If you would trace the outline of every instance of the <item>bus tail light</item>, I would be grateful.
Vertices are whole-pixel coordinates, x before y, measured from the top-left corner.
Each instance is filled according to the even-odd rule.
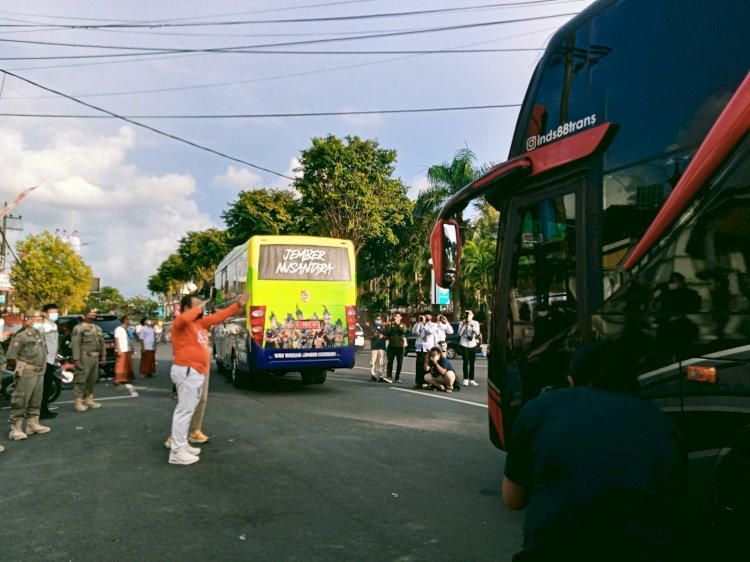
[[[348,337],[349,345],[354,345],[355,338],[356,312],[356,306],[347,305],[345,307],[347,327],[347,333]]]
[[[251,306],[250,311],[250,326],[251,336],[257,345],[262,348],[263,344],[264,328],[265,324],[266,308],[265,306]]]

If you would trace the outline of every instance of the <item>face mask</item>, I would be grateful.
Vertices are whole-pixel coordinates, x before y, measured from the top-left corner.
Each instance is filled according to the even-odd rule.
[[[59,318],[59,313],[55,313],[57,312],[53,313],[49,313],[48,317],[51,322],[57,322],[57,321]]]
[[[380,326],[382,322],[381,320],[375,320],[374,323],[376,326]]]
[[[548,311],[540,311],[536,314],[540,317],[546,317],[548,315]]]
[[[670,290],[674,290],[678,289],[678,284],[676,283],[670,283],[669,282],[668,287]]]
[[[41,331],[43,328],[43,323],[41,322],[36,322],[32,324],[32,327],[37,331]]]

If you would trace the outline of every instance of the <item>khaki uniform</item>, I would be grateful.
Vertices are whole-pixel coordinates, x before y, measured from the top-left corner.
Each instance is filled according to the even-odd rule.
[[[15,378],[14,376],[15,388],[11,400],[11,411],[9,421],[13,423],[22,420],[39,416],[43,390],[43,377],[46,366],[47,352],[45,341],[42,334],[29,327],[13,336],[9,345],[7,359],[16,359]]]
[[[93,395],[95,385],[98,379],[99,364],[107,359],[103,332],[100,327],[92,323],[85,322],[74,326],[71,335],[71,342],[72,358],[74,362],[80,361],[80,367],[76,368],[74,398],[85,398]]]

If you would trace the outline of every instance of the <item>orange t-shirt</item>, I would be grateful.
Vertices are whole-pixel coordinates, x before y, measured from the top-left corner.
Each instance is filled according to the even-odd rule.
[[[210,347],[207,329],[239,312],[241,307],[236,303],[227,308],[209,316],[198,318],[202,311],[200,307],[191,308],[176,318],[172,327],[171,336],[173,351],[173,363],[176,365],[189,367],[203,374],[208,374],[210,370]]]

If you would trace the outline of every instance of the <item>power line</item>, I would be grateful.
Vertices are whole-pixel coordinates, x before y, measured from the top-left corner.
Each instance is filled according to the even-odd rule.
[[[298,41],[293,41],[230,47],[221,47],[201,49],[167,48],[137,47],[54,42],[10,39],[0,39],[0,42],[83,48],[89,48],[136,51],[155,54],[180,53],[247,53],[257,49],[349,41],[384,38],[448,31],[477,28],[572,16],[578,13],[559,14],[483,22],[414,30],[373,34]],[[77,55],[70,58],[82,58],[86,55]],[[98,54],[91,57],[100,57],[105,55]],[[48,58],[61,58],[60,55]],[[17,57],[12,60],[22,60]],[[32,57],[38,59],[42,57]]]
[[[157,134],[222,157],[277,176],[287,179],[294,180],[295,178],[286,175],[239,158],[231,156],[215,149],[201,145],[192,141],[139,122],[127,117],[121,116],[106,109],[102,108],[81,100],[52,88],[38,83],[19,75],[6,70],[0,69],[3,73],[44,90],[53,93],[82,105],[129,123],[133,125],[153,132]]]
[[[403,12],[390,12],[371,14],[332,16],[309,18],[298,18],[205,22],[181,23],[167,22],[121,23],[99,24],[82,24],[78,25],[66,24],[57,25],[53,24],[41,24],[49,27],[53,26],[68,29],[75,29],[98,30],[112,28],[172,28],[245,25],[268,24],[311,23],[346,21],[401,17],[419,16],[443,13],[450,13],[483,10],[495,8],[532,6],[541,4],[575,2],[581,0],[528,0],[523,2],[513,3],[507,2],[425,10],[415,10]],[[41,25],[37,23],[29,24],[0,24],[0,27],[22,27],[26,26],[35,27]]]
[[[0,113],[4,117],[53,118],[98,119],[116,118],[121,119],[170,119],[193,120],[224,119],[247,119],[280,118],[316,117],[329,116],[347,116],[381,114],[398,114],[444,112],[493,109],[520,107],[522,104],[489,104],[483,105],[393,109],[314,112],[297,112],[254,114],[184,114],[162,115],[98,115],[44,114],[12,113]]]

